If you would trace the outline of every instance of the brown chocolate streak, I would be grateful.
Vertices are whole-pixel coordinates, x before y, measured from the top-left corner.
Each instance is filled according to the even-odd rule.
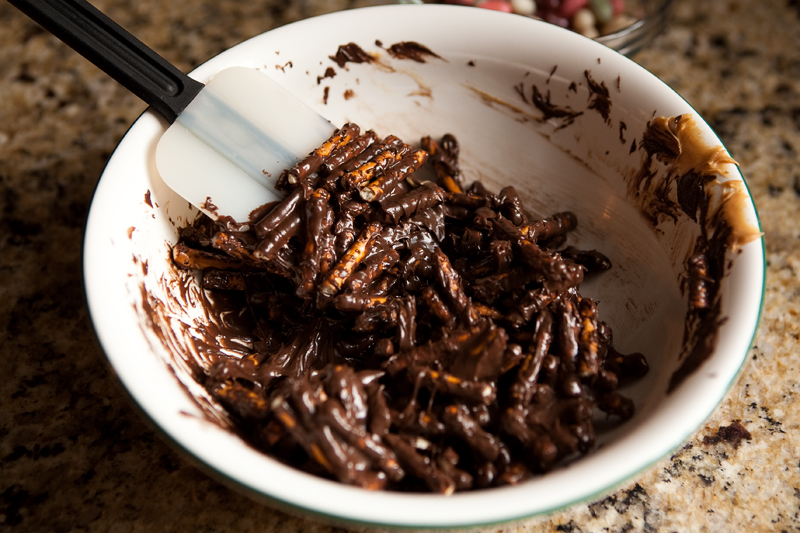
[[[643,135],[641,145],[646,155],[641,171],[629,184],[629,193],[639,204],[641,211],[656,226],[661,215],[677,221],[680,216],[686,216],[699,225],[700,233],[686,265],[688,285],[693,288],[686,313],[681,366],[671,375],[668,391],[672,391],[701,366],[713,352],[717,342],[719,327],[726,320],[721,315],[721,296],[719,286],[729,267],[728,252],[760,236],[759,232],[743,219],[742,191],[737,180],[720,183],[716,177],[725,173],[725,165],[736,164],[721,146],[709,146],[702,141],[699,129],[690,114],[670,118],[659,117],[652,120]],[[652,168],[655,159],[666,166],[662,174]]]
[[[425,46],[413,41],[404,41],[393,44],[387,49],[391,55],[397,59],[409,59],[421,63],[425,63],[427,57],[432,57],[440,59],[442,58]]]
[[[375,60],[359,46],[355,43],[352,42],[345,45],[341,45],[339,46],[335,55],[330,57],[340,68],[344,68],[348,62],[357,63],[371,63]]]

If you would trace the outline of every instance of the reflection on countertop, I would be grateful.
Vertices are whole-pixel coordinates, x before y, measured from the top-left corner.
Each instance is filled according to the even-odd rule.
[[[117,142],[145,105],[3,2],[0,10],[0,132],[0,322],[3,334],[0,360],[0,531],[334,531],[331,527],[297,518],[258,504],[216,482],[166,445],[134,410],[109,373],[93,333],[82,295],[81,247],[85,217],[96,181]],[[793,0],[766,2],[676,0],[670,29],[634,58],[674,88],[713,126],[741,168],[759,209],[768,257],[768,283],[761,326],[744,373],[706,424],[679,449],[610,494],[541,518],[486,529],[493,531],[567,532],[632,531],[787,531],[800,529],[800,456],[800,413],[796,400],[800,393],[800,277],[800,216],[800,4]],[[380,3],[366,0],[241,1],[175,0],[171,2],[100,0],[92,2],[185,71],[230,46],[273,27],[325,12]]]

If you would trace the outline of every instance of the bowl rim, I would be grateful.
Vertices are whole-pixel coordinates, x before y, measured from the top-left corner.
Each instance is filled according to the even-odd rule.
[[[658,0],[657,9],[649,13],[643,18],[615,32],[599,36],[593,39],[627,56],[632,56],[642,48],[644,44],[661,31],[662,27],[666,22],[669,16],[674,0]],[[649,34],[639,35],[646,30],[653,31],[653,34]],[[622,40],[616,48],[614,42]],[[652,2],[656,2],[656,0],[648,0]]]
[[[84,243],[84,288],[92,322],[112,373],[138,410],[167,442],[198,465],[212,477],[259,499],[270,501],[285,509],[340,523],[408,528],[417,527],[439,528],[480,526],[502,523],[554,512],[581,502],[592,500],[636,476],[679,447],[713,412],[741,374],[754,341],[764,307],[766,274],[765,261],[766,257],[763,237],[759,248],[761,275],[759,282],[760,300],[747,345],[739,356],[734,358],[738,362],[736,370],[725,385],[723,393],[714,398],[714,406],[703,413],[702,420],[691,429],[672,436],[672,440],[633,468],[608,477],[601,487],[588,491],[584,491],[557,504],[531,511],[529,507],[520,508],[517,512],[467,514],[463,516],[454,515],[444,520],[418,517],[396,512],[388,520],[376,516],[373,512],[363,513],[348,509],[321,508],[309,502],[301,503],[285,496],[279,487],[266,491],[232,475],[165,426],[158,413],[150,409],[142,396],[142,390],[125,375],[124,368],[119,365],[116,342],[99,322],[103,306],[98,303],[102,296],[93,284],[92,256],[104,243],[97,242],[97,211],[104,194],[102,188],[108,180],[107,174],[127,147],[143,129],[158,127],[159,119],[147,110],[133,124],[112,154],[95,191],[87,221]],[[412,495],[397,493],[371,493],[312,476],[280,464],[314,487],[321,488],[328,484],[335,486],[327,488],[347,495],[360,494],[375,504],[434,500],[453,508],[480,507],[488,494],[504,495],[511,491],[519,492],[518,487],[502,488],[453,495],[444,500],[435,495]],[[403,6],[389,5],[338,12],[307,19],[265,32],[219,54],[193,71],[193,75],[223,63],[238,50],[244,50],[266,36],[292,31],[302,27],[332,23],[338,19],[345,21],[356,13],[365,13],[381,20],[401,18]],[[599,57],[618,56],[643,75],[662,85],[667,85],[651,73],[613,50],[573,32],[536,20],[519,17],[526,24],[540,25],[538,33],[554,32],[564,39],[575,39]],[[428,5],[421,9],[440,10],[462,9],[456,6]],[[702,118],[678,93],[670,89],[697,118]],[[501,13],[484,13],[480,17],[506,17]],[[750,196],[750,202],[758,218],[757,212]],[[747,185],[737,168],[738,177]]]

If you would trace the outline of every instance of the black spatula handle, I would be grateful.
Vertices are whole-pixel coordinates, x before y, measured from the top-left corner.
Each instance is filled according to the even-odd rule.
[[[7,0],[12,4],[151,106],[171,123],[205,85],[192,79],[165,60],[85,0]]]

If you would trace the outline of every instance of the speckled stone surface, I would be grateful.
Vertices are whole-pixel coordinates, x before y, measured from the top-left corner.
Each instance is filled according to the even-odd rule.
[[[247,532],[334,531],[331,527],[284,514],[254,502],[216,482],[168,447],[138,414],[116,384],[95,341],[83,297],[81,258],[83,227],[95,183],[117,142],[145,105],[4,2],[0,9],[0,377],[0,531],[214,531]],[[635,59],[674,87],[711,123],[741,167],[758,206],[766,238],[768,282],[763,318],[749,361],[740,379],[704,426],[677,451],[601,500],[579,504],[550,516],[485,529],[510,532],[800,531],[800,252],[800,3],[796,0],[749,1],[745,0],[677,0],[670,29]],[[302,17],[378,2],[347,0],[247,1],[187,0],[98,0],[94,3],[185,71],[243,39]],[[707,445],[703,441],[737,420],[752,436],[737,446],[727,441]]]

